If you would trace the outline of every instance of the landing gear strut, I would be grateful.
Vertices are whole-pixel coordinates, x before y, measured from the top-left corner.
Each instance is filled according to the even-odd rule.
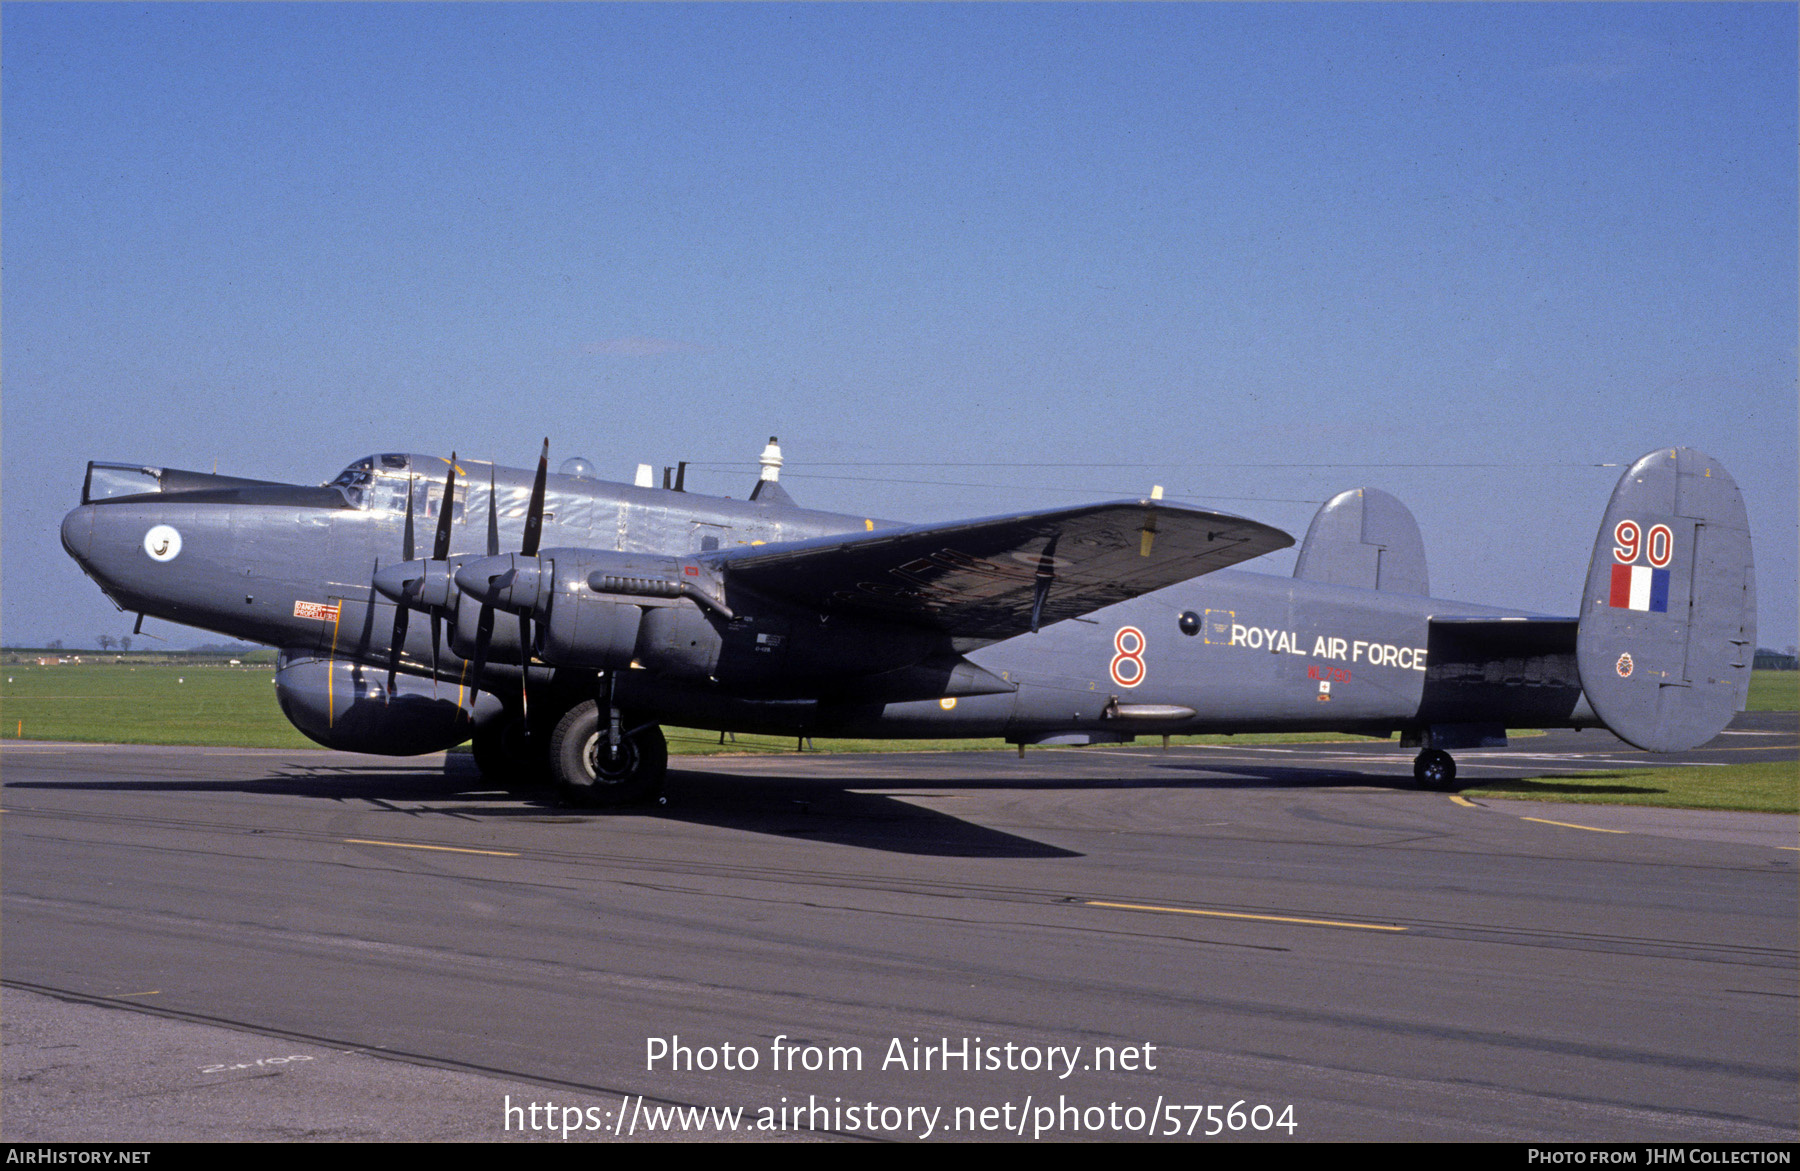
[[[574,803],[591,806],[618,806],[648,802],[658,794],[667,770],[667,744],[661,729],[652,723],[634,727],[628,718],[609,710],[604,721],[598,704],[592,699],[573,706],[559,721],[551,737],[549,752],[551,773],[559,789]]]
[[[1424,789],[1442,791],[1453,787],[1456,775],[1456,765],[1449,753],[1439,749],[1424,749],[1414,761],[1414,775],[1419,786]]]

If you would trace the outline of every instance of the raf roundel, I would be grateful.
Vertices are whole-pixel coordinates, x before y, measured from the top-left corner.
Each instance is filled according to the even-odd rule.
[[[181,552],[182,538],[177,529],[165,524],[158,524],[149,529],[144,538],[143,546],[147,554],[154,560],[161,562],[171,561]]]

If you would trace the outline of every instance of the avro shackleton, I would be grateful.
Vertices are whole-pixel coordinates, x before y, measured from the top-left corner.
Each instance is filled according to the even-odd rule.
[[[1448,787],[1456,770],[1447,750],[1503,742],[1506,727],[1604,726],[1641,748],[1670,752],[1710,740],[1743,705],[1754,651],[1755,611],[1750,532],[1739,490],[1719,463],[1691,449],[1663,449],[1642,457],[1622,476],[1603,517],[1577,615],[1553,617],[1431,599],[1420,530],[1401,502],[1373,488],[1340,493],[1315,515],[1290,578],[1228,568],[1293,543],[1285,532],[1233,515],[1151,498],[920,526],[798,508],[779,484],[780,451],[771,439],[761,478],[745,501],[696,494],[665,469],[663,486],[599,482],[579,459],[548,475],[548,443],[534,473],[455,458],[388,453],[359,460],[319,488],[126,464],[90,463],[80,505],[62,523],[63,546],[120,608],[278,647],[277,693],[284,712],[308,737],[333,748],[398,755],[435,752],[470,739],[482,771],[505,781],[546,774],[575,800],[604,805],[642,800],[658,790],[667,762],[661,724],[747,732],[874,737],[1003,737],[1018,744],[1119,742],[1140,734],[1312,730],[1403,736],[1421,785]]]

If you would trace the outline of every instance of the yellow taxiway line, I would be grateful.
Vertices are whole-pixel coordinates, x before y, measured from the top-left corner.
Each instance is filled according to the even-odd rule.
[[[1085,905],[1107,908],[1273,922],[1397,932],[1405,932],[1408,928],[1400,926],[1234,912],[1215,911],[1154,905],[1146,905],[1086,900]]]
[[[1586,826],[1577,824],[1532,817],[1521,817],[1521,820],[1536,822],[1566,828],[1571,828],[1593,832],[1617,834],[1629,834],[1629,831]]]
[[[347,844],[364,844],[390,847],[491,856],[513,857],[520,856],[517,852],[497,851],[455,847],[363,839],[342,839]]]

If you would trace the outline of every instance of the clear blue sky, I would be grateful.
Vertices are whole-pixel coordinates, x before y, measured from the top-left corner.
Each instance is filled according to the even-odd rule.
[[[55,531],[93,457],[320,483],[358,455],[402,448],[531,463],[540,437],[622,479],[639,463],[699,462],[691,487],[741,496],[766,436],[782,436],[790,491],[805,504],[928,521],[1141,493],[1151,484],[1303,533],[1316,501],[1359,483],[1393,490],[1419,514],[1439,595],[1571,614],[1616,466],[1660,445],[1690,444],[1721,458],[1744,486],[1756,537],[1764,645],[1796,642],[1797,39],[1794,5],[154,5],[7,4],[0,11],[0,153],[4,236],[0,634],[16,645],[130,630],[60,549]],[[146,628],[184,646],[209,636],[153,621]]]

